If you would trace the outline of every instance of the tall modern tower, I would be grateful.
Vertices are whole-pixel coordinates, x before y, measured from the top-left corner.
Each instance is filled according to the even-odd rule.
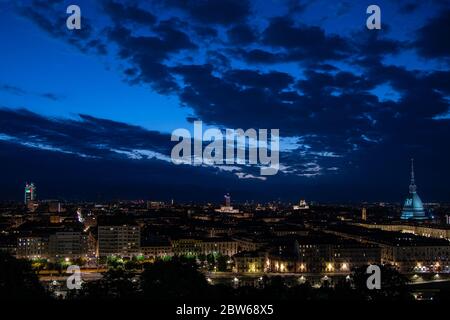
[[[414,169],[414,161],[415,160],[411,159],[411,180],[409,188],[409,194],[404,203],[401,218],[403,220],[423,220],[427,218],[423,205],[422,201],[417,193],[417,188],[415,184]]]
[[[24,196],[24,200],[25,204],[27,204],[32,201],[35,201],[36,199],[36,188],[34,184],[35,183],[29,183],[31,184],[26,183]]]

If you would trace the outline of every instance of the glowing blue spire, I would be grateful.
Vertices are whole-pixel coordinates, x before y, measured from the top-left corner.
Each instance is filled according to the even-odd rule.
[[[411,159],[411,180],[409,188],[410,193],[415,193],[417,189],[416,185],[415,185],[414,168],[414,159]]]
[[[427,219],[423,205],[422,201],[417,193],[417,188],[415,183],[414,164],[414,159],[411,159],[411,181],[409,187],[409,194],[404,203],[401,218],[403,220],[422,220]]]

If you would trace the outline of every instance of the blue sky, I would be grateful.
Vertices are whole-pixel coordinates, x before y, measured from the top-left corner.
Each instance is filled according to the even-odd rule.
[[[157,94],[147,87],[127,85],[118,70],[114,59],[103,59],[94,55],[80,53],[76,48],[53,38],[38,28],[30,21],[20,16],[8,15],[0,21],[1,35],[4,44],[0,64],[2,70],[1,83],[16,86],[33,94],[29,95],[19,95],[6,91],[0,92],[0,96],[3,104],[11,107],[25,107],[30,110],[50,116],[72,117],[80,112],[100,117],[127,122],[158,130],[167,131],[185,124],[186,112],[178,107],[178,101],[176,97]],[[62,99],[55,101],[49,101],[44,98],[39,99],[32,95],[46,92],[53,92]],[[15,32],[9,32],[12,25]]]
[[[107,185],[111,192],[103,198],[158,198],[165,199],[173,197],[202,200],[220,199],[224,192],[239,193],[238,199],[289,200],[305,197],[323,201],[400,201],[407,190],[409,158],[416,157],[419,191],[422,186],[425,199],[449,201],[445,181],[450,179],[448,142],[449,134],[449,1],[378,1],[382,14],[382,30],[367,30],[365,26],[368,1],[317,1],[157,0],[149,2],[129,1],[0,1],[0,114],[0,150],[4,156],[2,168],[5,178],[0,184],[4,199],[18,199],[24,181],[35,180],[44,197],[95,198]],[[166,160],[171,150],[170,133],[177,128],[192,129],[192,119],[202,120],[206,125],[224,128],[279,128],[282,140],[281,159],[282,171],[276,176],[260,180],[254,168],[246,166],[229,170],[212,167],[177,167]],[[65,29],[66,8],[70,3],[79,5],[82,12],[82,31]],[[85,172],[109,166],[118,179],[113,183],[107,173],[93,175]],[[28,169],[19,168],[29,157],[35,159]],[[86,181],[91,187],[74,196]],[[70,172],[79,172],[76,180]],[[388,180],[392,187],[384,188]]]

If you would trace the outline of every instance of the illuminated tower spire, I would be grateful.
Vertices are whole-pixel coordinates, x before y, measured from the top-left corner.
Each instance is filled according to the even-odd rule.
[[[414,161],[415,160],[411,159],[411,179],[409,187],[409,194],[404,203],[401,218],[403,220],[413,219],[414,220],[424,220],[428,218],[425,211],[422,201],[417,193],[417,188],[415,182],[414,165]]]
[[[415,193],[417,189],[416,185],[415,185],[414,168],[414,159],[411,159],[411,180],[409,188],[410,193]]]

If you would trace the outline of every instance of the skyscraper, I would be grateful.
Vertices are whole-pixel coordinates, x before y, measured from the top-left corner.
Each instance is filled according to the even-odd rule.
[[[24,197],[24,203],[27,205],[31,202],[36,200],[36,188],[34,184],[35,183],[29,183],[31,184],[26,183]]]
[[[409,188],[409,194],[404,203],[401,218],[403,220],[423,220],[427,218],[423,205],[422,201],[417,193],[417,188],[415,184],[414,169],[414,162],[411,158],[411,180]]]

